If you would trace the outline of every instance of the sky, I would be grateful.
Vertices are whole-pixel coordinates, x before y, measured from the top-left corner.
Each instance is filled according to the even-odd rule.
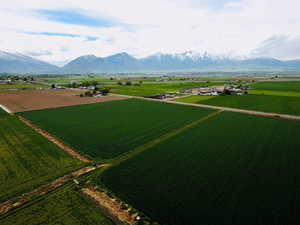
[[[79,56],[91,54],[102,57],[122,52],[126,52],[138,58],[158,53],[179,53],[187,51],[204,52],[214,55],[218,55],[238,57],[272,57],[284,60],[300,58],[300,1],[296,0],[161,0],[28,0],[10,0],[1,2],[0,9],[0,50],[14,52],[19,52],[58,65],[62,65]]]

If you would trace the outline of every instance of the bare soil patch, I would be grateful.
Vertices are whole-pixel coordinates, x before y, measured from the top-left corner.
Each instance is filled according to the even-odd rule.
[[[103,102],[116,100],[120,100],[130,98],[129,96],[117,96],[113,95],[98,97],[80,97],[79,95],[85,91],[77,89],[60,89],[58,90],[43,90],[23,91],[4,93],[0,93],[0,103],[9,109],[10,111],[15,112],[35,110],[41,109],[52,108],[75,105],[94,103],[99,102]]]

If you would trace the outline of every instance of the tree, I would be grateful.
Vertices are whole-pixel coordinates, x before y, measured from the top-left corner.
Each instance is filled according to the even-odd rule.
[[[54,85],[53,83],[51,86],[52,89],[55,89],[56,87],[55,83]]]
[[[123,85],[124,84],[120,81],[119,80],[117,84],[119,85]]]
[[[95,88],[98,84],[98,82],[96,81],[92,81],[91,83]]]
[[[111,88],[104,88],[100,90],[100,93],[105,96],[106,95],[110,92]]]
[[[224,95],[231,95],[231,91],[227,89],[224,89],[223,94]]]
[[[129,86],[133,85],[132,84],[132,82],[130,81],[126,81],[126,85]]]

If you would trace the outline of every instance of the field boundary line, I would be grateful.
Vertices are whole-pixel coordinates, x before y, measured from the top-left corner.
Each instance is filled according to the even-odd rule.
[[[300,120],[300,116],[287,114],[274,113],[270,112],[265,112],[252,110],[242,109],[227,107],[218,106],[212,105],[201,104],[193,103],[189,103],[179,102],[167,100],[153,99],[136,96],[130,96],[130,97],[138,99],[140,99],[148,101],[165,102],[166,103],[183,105],[192,106],[196,107],[212,109],[219,110],[227,111],[253,115],[260,116],[269,117],[286,119],[293,120]],[[125,96],[127,95],[124,95],[115,94],[113,95]]]
[[[14,113],[5,106],[0,104],[0,108],[4,109],[3,110],[9,114],[13,114]]]
[[[0,215],[2,215],[6,213],[12,209],[20,206],[23,205],[31,200],[35,197],[36,197],[47,194],[47,192],[51,189],[57,188],[61,186],[72,179],[88,173],[98,168],[110,166],[107,164],[100,165],[94,166],[88,166],[60,177],[49,183],[41,186],[37,188],[32,191],[25,193],[22,194],[14,198],[1,203],[0,204]]]
[[[169,132],[157,138],[137,147],[132,150],[126,154],[120,156],[114,159],[110,166],[106,168],[115,166],[119,164],[124,161],[125,161],[142,152],[166,140],[178,135],[179,134],[199,124],[208,120],[213,117],[214,117],[223,112],[223,110],[219,110],[211,113],[206,116],[203,117],[184,126]]]
[[[82,194],[86,196],[86,197],[97,205],[105,215],[111,219],[117,224],[121,225],[130,224],[134,224],[135,217],[139,214],[137,213],[130,214],[128,210],[129,209],[122,209],[122,203],[124,202],[116,201],[114,200],[110,197],[104,192],[99,192],[96,187],[86,187],[81,189]]]
[[[64,143],[56,138],[46,131],[37,126],[30,121],[21,116],[18,116],[19,119],[38,133],[43,136],[49,141],[52,143],[53,143],[66,152],[73,157],[79,160],[87,163],[92,162],[92,161],[78,153],[77,151]]]

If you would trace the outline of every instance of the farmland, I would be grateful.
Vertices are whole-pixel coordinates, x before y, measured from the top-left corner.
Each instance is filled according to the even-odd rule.
[[[275,96],[263,95],[253,95],[249,94],[244,96],[221,96],[199,102],[199,103],[204,104],[220,106],[252,110],[285,114],[300,115],[300,98],[298,97]]]
[[[52,224],[75,225],[84,225],[88,224],[93,225],[113,225],[114,223],[102,214],[100,209],[95,207],[89,200],[84,197],[69,184],[64,187],[54,191],[47,195],[35,200],[28,205],[26,205],[1,217],[0,218],[0,223],[3,225],[8,225],[12,224],[17,225],[37,225],[41,224],[45,225]]]
[[[53,109],[42,110],[23,112],[19,114],[57,137],[83,154],[99,160],[112,158],[129,151],[149,141],[158,137],[171,130],[179,128],[212,112],[211,110],[194,107],[135,99],[108,102],[57,108]]]
[[[268,90],[264,90],[252,89],[254,90],[249,90],[248,92],[249,94],[264,95],[282,96],[293,97],[300,97],[300,92],[290,91],[284,91]]]
[[[15,112],[32,110],[49,108],[66,106],[71,105],[75,105],[92,103],[99,102],[118,100],[122,99],[126,99],[126,97],[114,96],[104,96],[100,98],[87,98],[79,97],[80,93],[84,93],[82,90],[66,89],[60,90],[43,90],[25,91],[21,91],[9,93],[0,93],[0,103],[8,108],[12,111]]]
[[[300,122],[241,114],[225,112],[217,116],[159,144],[128,160],[104,172],[102,179],[106,186],[127,202],[161,224],[169,225],[228,224],[243,224],[247,225],[260,224],[276,225],[281,224],[296,224],[300,222],[298,212],[300,207],[299,182],[300,169],[298,165],[300,158],[299,148],[300,142],[298,136],[300,129]]]
[[[164,83],[160,82],[161,83],[145,83],[141,85],[134,85],[130,86],[124,85],[108,85],[106,86],[112,88],[112,92],[114,93],[127,95],[134,96],[145,96],[154,94],[179,91],[181,89],[190,88],[194,88],[205,85],[214,85],[217,83],[215,82],[209,82],[211,83],[203,82],[168,82]]]
[[[0,118],[8,115],[0,106]]]
[[[18,83],[14,84],[0,84],[0,91],[3,91],[11,89],[31,89],[36,88],[45,87],[45,85],[29,83]]]
[[[174,101],[178,102],[191,103],[201,103],[199,102],[214,98],[214,96],[206,96],[192,95],[194,96],[189,96],[175,99]]]
[[[258,82],[253,85],[254,88],[260,90],[264,90],[281,91],[296,92],[300,92],[300,82],[298,81],[287,81],[285,82]]]
[[[22,123],[17,117],[8,115],[6,116],[1,110],[0,112],[0,176],[0,202],[6,200],[15,196],[31,190],[53,179],[76,169],[84,165],[81,162],[74,159],[66,153]]]

